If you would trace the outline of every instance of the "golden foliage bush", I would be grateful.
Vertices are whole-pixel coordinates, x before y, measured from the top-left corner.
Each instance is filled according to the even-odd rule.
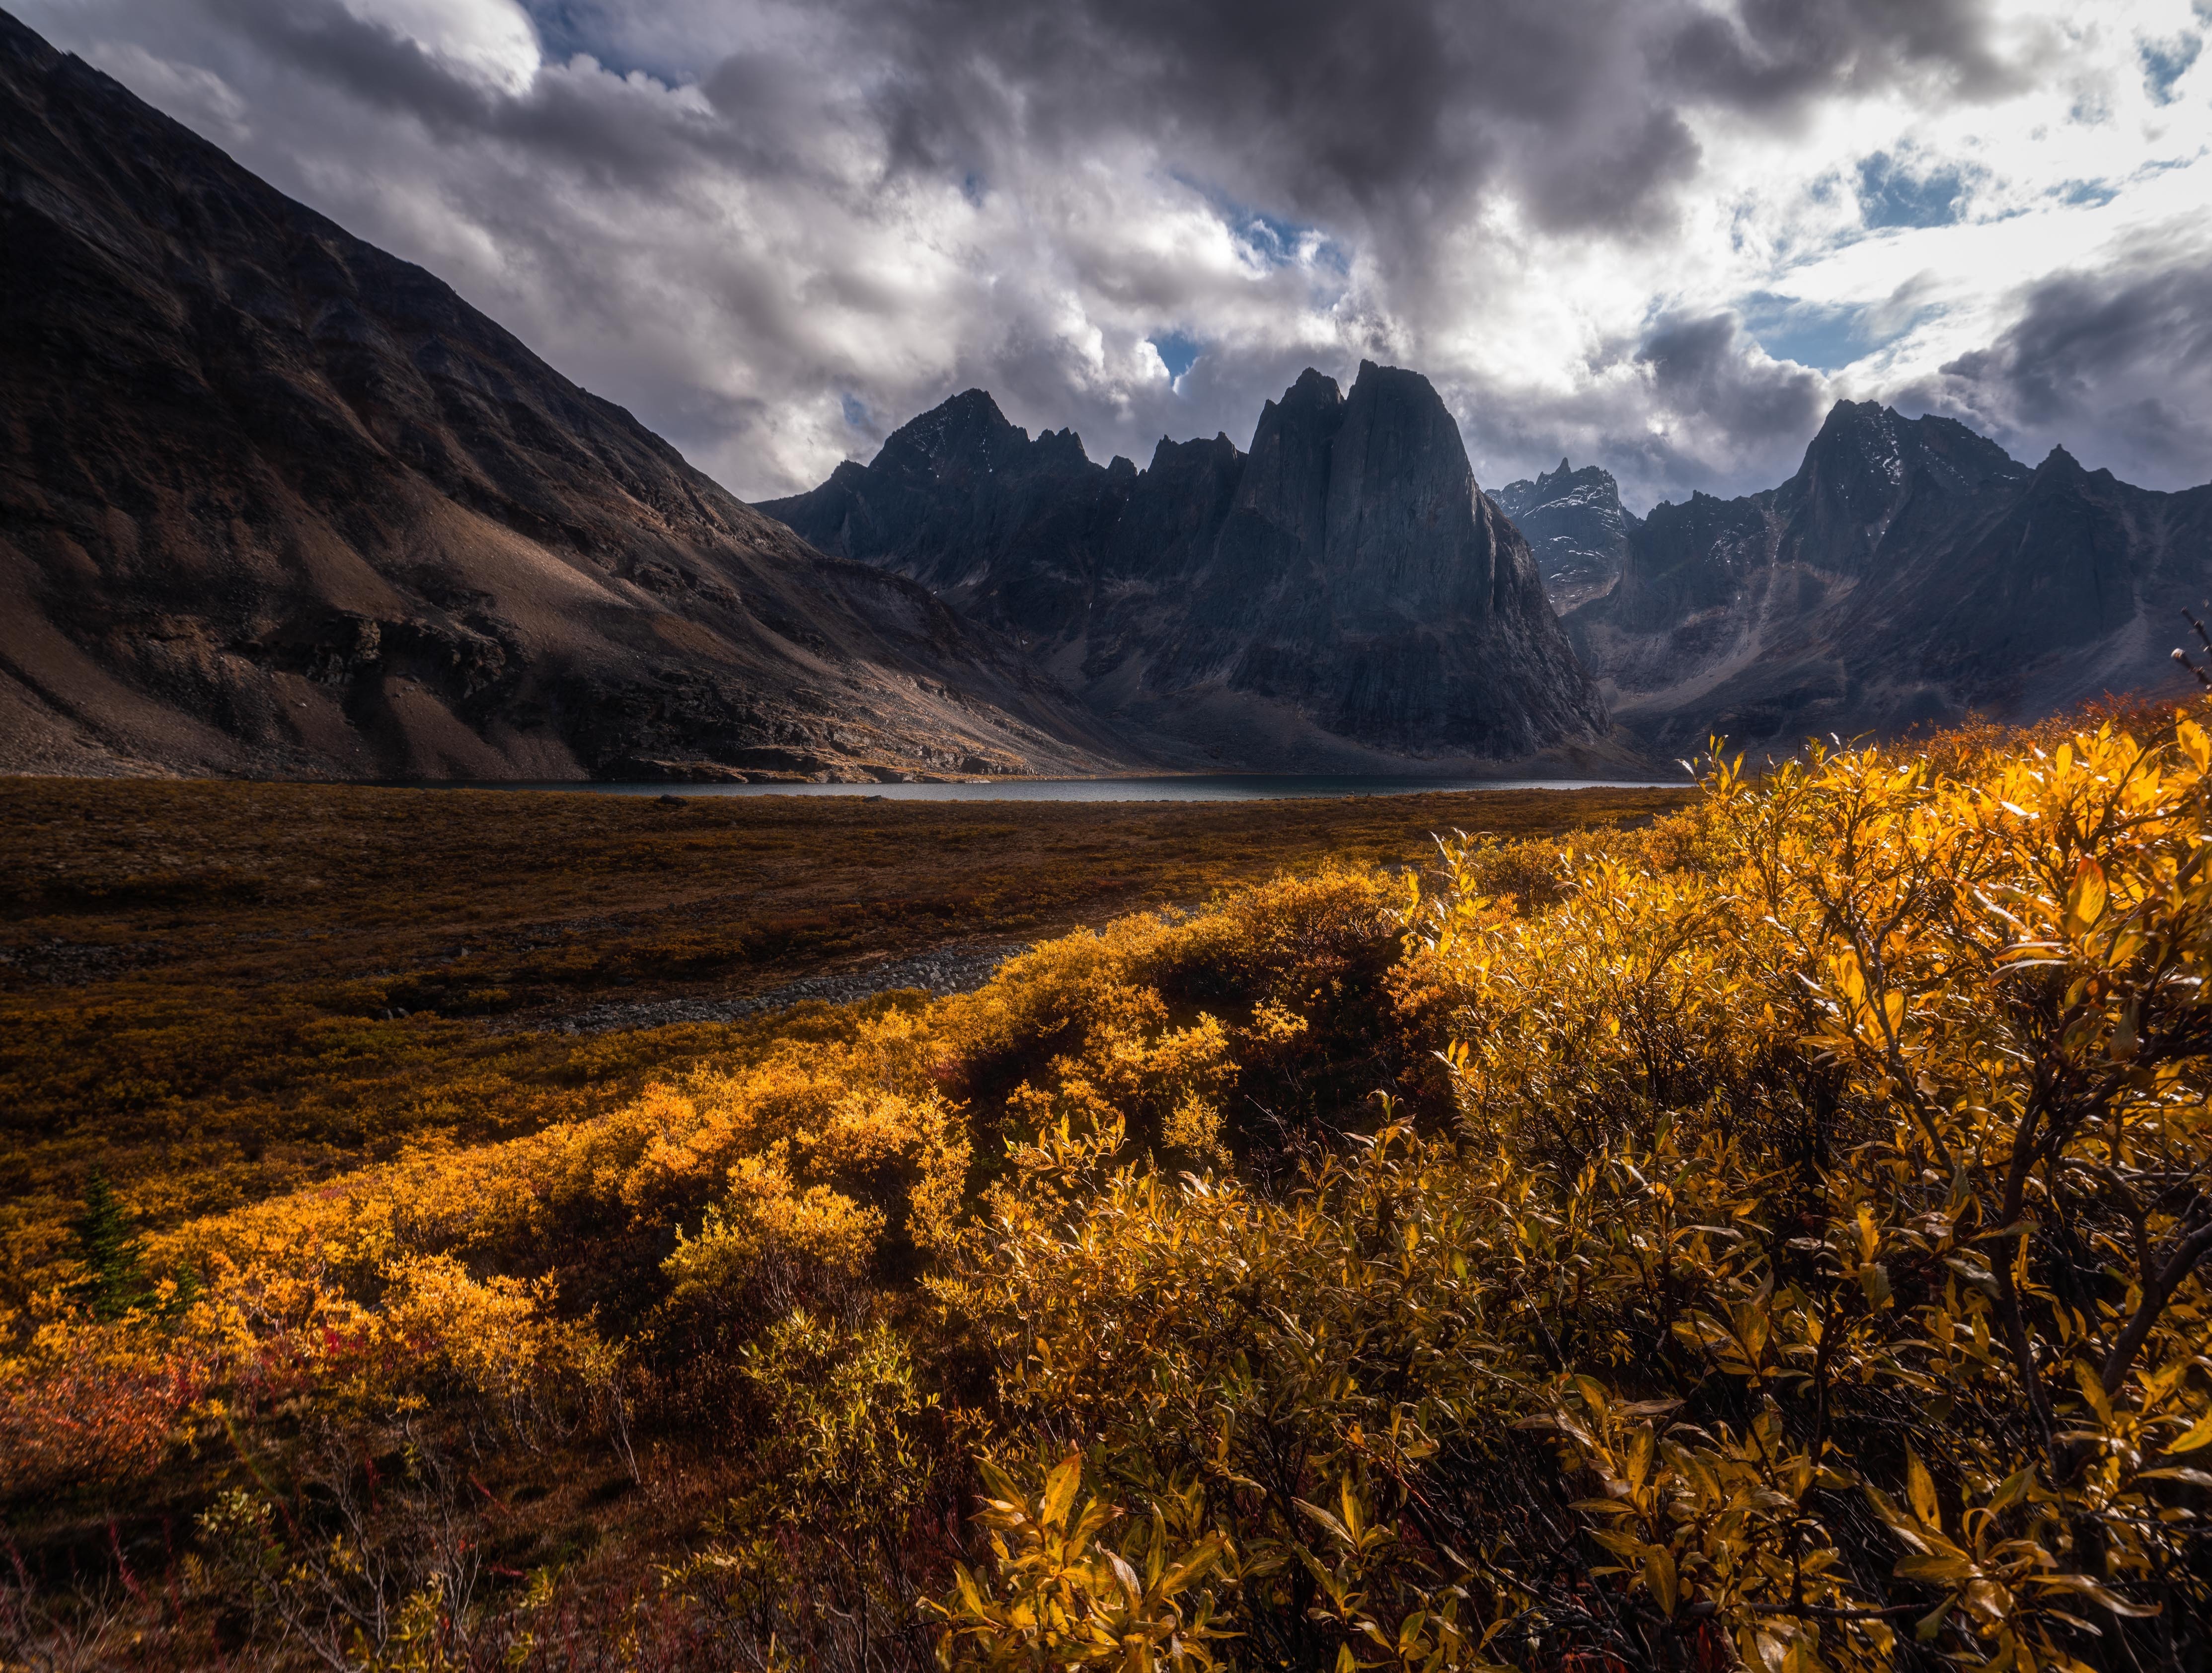
[[[559,1026],[644,1002],[757,992],[863,956],[902,957],[946,941],[1038,940],[1109,915],[1186,901],[1323,861],[1419,859],[1429,832],[1477,806],[1497,828],[1512,832],[1642,816],[1680,804],[1680,790],[1528,791],[1249,803],[963,803],[782,796],[647,798],[274,783],[0,778],[0,1309],[22,1308],[68,1250],[68,1225],[96,1167],[155,1232],[325,1181],[442,1134],[469,1147],[601,1115],[689,1068],[746,1062],[767,1039],[849,1024],[819,1013],[569,1034]]]
[[[949,1244],[981,1180],[973,1134],[1030,1133],[1053,1110],[1132,1110],[1158,1141],[1191,1159],[1222,1155],[1223,1104],[1250,1060],[1262,1090],[1338,1043],[1297,1012],[1354,959],[1380,968],[1395,949],[1382,874],[1345,869],[1272,885],[1195,915],[1142,916],[1058,940],[1014,960],[981,992],[933,1003],[860,1008],[833,1037],[798,1037],[657,1086],[608,1113],[475,1147],[438,1137],[409,1145],[396,1159],[149,1238],[149,1264],[198,1278],[198,1297],[179,1318],[139,1318],[118,1333],[55,1323],[0,1368],[0,1394],[27,1414],[85,1365],[131,1367],[187,1354],[229,1418],[306,1399],[356,1414],[411,1404],[479,1412],[517,1435],[616,1398],[624,1362],[660,1385],[714,1384],[693,1355],[729,1356],[796,1301],[901,1279]],[[112,1476],[156,1458],[190,1400],[125,1421],[175,1378],[113,1382]],[[90,1479],[87,1440],[33,1425],[22,1432],[44,1480]],[[1230,1019],[1192,1003],[1195,987]]]
[[[1394,1121],[1363,1151],[1322,1161],[1285,1197],[1123,1160],[1113,1124],[1066,1125],[1026,1149],[937,1294],[988,1346],[1017,1450],[1036,1433],[1077,1440],[1103,1500],[1202,1489],[1232,1568],[1209,1618],[1255,1664],[1431,1667],[1520,1664],[1869,1668],[1924,1659],[1988,1668],[2188,1665],[2212,1633],[2212,1547],[2203,1533],[2212,1398],[2204,1256],[2212,1250],[2212,1013],[2201,985],[2212,950],[2212,742],[2189,716],[2148,745],[2123,729],[1945,739],[1932,751],[1818,751],[1753,784],[1717,762],[1701,806],[1662,830],[1564,853],[1549,896],[1519,885],[1528,857],[1462,845],[1417,911],[1421,943],[1396,978],[1446,1011],[1458,1133],[1429,1139]],[[952,1601],[957,1659],[991,1663],[1005,1607],[964,1591]],[[1000,1554],[1000,1581],[1043,1609],[1021,1563]]]

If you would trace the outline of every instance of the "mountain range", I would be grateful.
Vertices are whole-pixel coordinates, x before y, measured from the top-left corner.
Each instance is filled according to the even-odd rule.
[[[2032,468],[1958,422],[1936,415],[1911,419],[1877,404],[1840,402],[1831,411],[1794,476],[1776,489],[1726,502],[1701,493],[1626,523],[1613,582],[1577,599],[1557,582],[1566,629],[1620,726],[1654,753],[1680,752],[1716,733],[1759,751],[1790,751],[1808,735],[1890,734],[1977,713],[2001,721],[2035,718],[2106,694],[2183,693],[2191,686],[2169,660],[2212,585],[2212,484],[2172,494],[2133,487],[2057,449]]]
[[[747,507],[616,405],[573,384],[426,271],[362,242],[0,12],[0,771],[394,778],[890,778],[1203,768],[1386,772],[1634,771],[1722,733],[1753,749],[1786,752],[1808,733],[1893,732],[1977,712],[2025,719],[2100,693],[2182,689],[2166,653],[2212,586],[2212,485],[2168,495],[2130,486],[2058,451],[2032,468],[1952,419],[1839,403],[1789,481],[1760,494],[1626,510],[1611,475],[1589,463],[1480,491],[1451,412],[1418,373],[1363,362],[1349,389],[1311,368],[1262,411],[1250,442],[1160,440],[1148,464],[1092,461],[1072,430],[1028,435],[978,388],[950,398],[807,493]]]
[[[842,465],[815,491],[760,505],[820,549],[912,576],[964,613],[1016,636],[1045,668],[1100,712],[1175,746],[1241,765],[1351,770],[1422,763],[1437,770],[1537,756],[1593,762],[1605,757],[1605,714],[1546,599],[1534,553],[1513,524],[1475,485],[1456,424],[1425,378],[1364,362],[1349,392],[1311,368],[1261,413],[1248,453],[1218,435],[1210,441],[1160,442],[1146,470],[1121,457],[1097,465],[1066,429],[1028,437],[979,389],[957,395],[892,434],[872,463]]]

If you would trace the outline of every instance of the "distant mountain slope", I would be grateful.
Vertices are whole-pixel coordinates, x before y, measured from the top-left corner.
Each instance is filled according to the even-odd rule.
[[[2030,718],[2103,693],[2185,689],[2168,654],[2186,635],[2179,610],[2198,607],[2212,587],[2212,485],[2171,494],[2131,487],[2057,450],[2032,470],[1961,424],[1936,416],[1911,420],[1873,403],[1840,403],[1832,411],[1795,477],[1778,489],[1727,502],[1700,494],[1682,505],[1661,504],[1631,535],[1619,584],[1566,616],[1567,628],[1623,724],[1657,749],[1687,748],[1717,730],[1741,744],[1789,750],[1808,735],[1889,731],[1978,711],[1996,718]]]
[[[1089,770],[1126,758],[1126,751],[997,636],[968,624],[910,581],[815,551],[708,480],[622,410],[572,385],[438,281],[289,200],[114,83],[0,13],[0,770],[556,778],[711,770],[700,763],[792,770]]]
[[[1349,395],[1312,370],[1261,414],[1249,456],[1227,441],[1162,442],[1144,471],[1125,458],[1095,465],[1067,429],[1028,437],[979,389],[955,397],[896,432],[869,465],[844,464],[817,490],[761,506],[818,546],[915,577],[962,610],[1013,633],[1101,709],[1218,759],[1258,766],[1345,768],[1522,759],[1548,750],[1589,749],[1606,734],[1605,717],[1547,602],[1528,544],[1475,485],[1455,423],[1425,378],[1364,363]]]
[[[1639,520],[1622,507],[1616,482],[1610,473],[1593,465],[1574,470],[1564,457],[1556,471],[1510,483],[1492,496],[1529,542],[1554,609],[1565,612],[1610,589],[1626,561],[1629,534]]]

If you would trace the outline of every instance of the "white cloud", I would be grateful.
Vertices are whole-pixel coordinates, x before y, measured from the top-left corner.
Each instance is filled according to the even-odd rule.
[[[380,26],[500,92],[516,95],[526,91],[540,66],[538,40],[529,15],[514,0],[343,0],[348,12],[362,21]]]

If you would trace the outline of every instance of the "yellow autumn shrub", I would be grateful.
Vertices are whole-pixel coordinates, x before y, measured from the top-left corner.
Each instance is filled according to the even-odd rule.
[[[1004,1136],[1032,1135],[1061,1111],[1126,1111],[1145,1139],[1185,1166],[1227,1158],[1241,1092],[1282,1103],[1270,1089],[1340,1054],[1328,1009],[1352,1015],[1351,972],[1385,968],[1396,952],[1395,886],[1373,871],[1335,868],[1231,896],[1196,913],[1145,914],[1045,944],[1010,961],[981,991],[945,1000],[866,1007],[845,1022],[657,1084],[605,1114],[473,1146],[434,1134],[407,1144],[396,1158],[152,1238],[147,1258],[155,1269],[198,1275],[198,1297],[178,1319],[96,1338],[100,1362],[129,1366],[188,1348],[228,1418],[307,1397],[357,1410],[394,1399],[467,1400],[515,1410],[534,1379],[580,1388],[595,1382],[660,1305],[738,1309],[737,1333],[712,1338],[725,1356],[779,1304],[754,1283],[763,1268],[890,1282],[945,1248],[1002,1161]],[[51,1379],[78,1377],[90,1348],[16,1355],[0,1373],[10,1400],[32,1413]],[[175,1426],[138,1421],[127,1455],[141,1463]],[[55,1442],[56,1471],[69,1477],[73,1446]],[[676,1335],[668,1350],[690,1352],[701,1339]]]
[[[1369,1144],[1316,1160],[1286,1195],[1222,1176],[1178,1178],[1126,1152],[1118,1124],[1076,1112],[1023,1150],[935,1293],[991,1356],[1007,1420],[999,1459],[1033,1457],[1039,1437],[1075,1441],[1106,1500],[1203,1489],[1208,1525],[1238,1557],[1207,1618],[1258,1664],[1819,1667],[2181,1667],[2212,1633],[2212,1549],[2203,1527],[2212,1437],[2212,742],[2187,714],[2148,737],[2121,725],[1958,734],[1920,750],[1817,750],[1754,782],[1716,760],[1698,806],[1650,831],[1555,847],[1541,887],[1527,852],[1454,842],[1438,885],[1407,892],[1415,945],[1391,983],[1438,1027],[1460,1120],[1449,1137],[1386,1121]],[[1036,1563],[1007,1547],[947,1602],[955,1660],[992,1664]]]

